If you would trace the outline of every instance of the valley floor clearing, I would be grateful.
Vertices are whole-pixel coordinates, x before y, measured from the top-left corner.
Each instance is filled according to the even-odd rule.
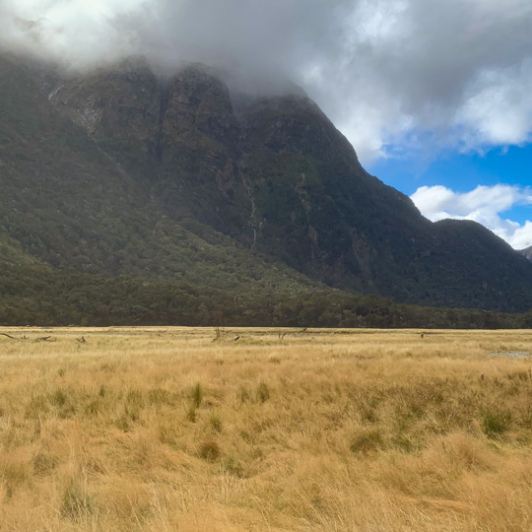
[[[152,531],[519,531],[532,529],[532,331],[467,331],[163,328],[48,329],[28,328],[0,328],[0,530],[33,531],[145,530]]]

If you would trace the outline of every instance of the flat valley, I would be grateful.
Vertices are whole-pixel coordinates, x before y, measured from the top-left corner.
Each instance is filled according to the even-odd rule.
[[[443,331],[437,330],[156,328],[1,328],[0,338],[0,530],[85,531],[91,530],[300,531],[448,531],[529,530],[532,526],[532,358],[531,331]]]

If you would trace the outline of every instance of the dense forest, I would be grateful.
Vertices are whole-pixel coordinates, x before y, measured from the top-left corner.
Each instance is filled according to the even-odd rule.
[[[472,328],[485,329],[508,328],[527,328],[532,326],[532,312],[521,314],[507,314],[490,311],[420,307],[397,303],[390,299],[374,296],[353,294],[326,288],[308,290],[278,291],[274,285],[266,285],[242,292],[200,287],[191,284],[129,278],[103,278],[71,271],[59,271],[37,265],[8,265],[0,273],[0,324],[15,326],[33,325],[37,326],[68,325],[95,326],[128,325],[237,326],[299,327],[444,328]]]

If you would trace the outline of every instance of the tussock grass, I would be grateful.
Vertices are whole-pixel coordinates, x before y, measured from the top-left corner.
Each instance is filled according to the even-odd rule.
[[[442,531],[532,530],[532,358],[503,356],[507,353],[532,353],[532,332],[429,331],[421,338],[421,331],[232,329],[223,335],[240,341],[215,341],[213,329],[158,328],[60,329],[5,329],[15,340],[0,336],[0,522],[5,530],[189,530]]]

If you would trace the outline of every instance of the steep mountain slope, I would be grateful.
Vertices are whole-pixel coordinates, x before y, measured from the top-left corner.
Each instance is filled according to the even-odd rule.
[[[147,63],[140,58],[59,83],[50,95],[50,102],[63,117],[73,122],[132,179],[126,185],[142,189],[143,196],[152,198],[151,207],[168,217],[168,222],[212,228],[244,246],[278,260],[312,278],[340,288],[382,294],[410,303],[525,311],[532,307],[532,266],[497,237],[477,225],[465,222],[442,222],[434,225],[420,215],[410,199],[366,173],[358,162],[354,149],[310,99],[300,92],[273,97],[252,97],[229,90],[217,72],[201,65],[184,65],[174,75],[164,78],[155,75]],[[119,216],[125,209],[115,209]]]
[[[51,100],[61,112],[85,129],[97,143],[139,181],[150,186],[152,195],[167,215],[177,220],[194,218],[232,236],[240,236],[245,228],[252,234],[248,223],[252,210],[251,201],[238,166],[240,154],[239,142],[240,130],[234,115],[228,89],[211,70],[201,65],[186,65],[178,76],[159,80],[143,59],[131,59],[115,67],[102,69],[83,77],[60,84],[52,94]]]
[[[313,284],[306,278],[285,266],[248,251],[243,246],[194,219],[187,219],[185,224],[179,224],[165,216],[151,198],[150,184],[134,178],[103,149],[96,144],[89,132],[58,112],[44,92],[41,75],[14,58],[0,57],[0,189],[0,235],[11,250],[20,248],[20,253],[61,269],[73,269],[86,273],[108,276],[125,275],[186,281],[201,285],[228,289],[247,286],[251,289],[259,287],[261,283],[285,289],[306,289]]]

